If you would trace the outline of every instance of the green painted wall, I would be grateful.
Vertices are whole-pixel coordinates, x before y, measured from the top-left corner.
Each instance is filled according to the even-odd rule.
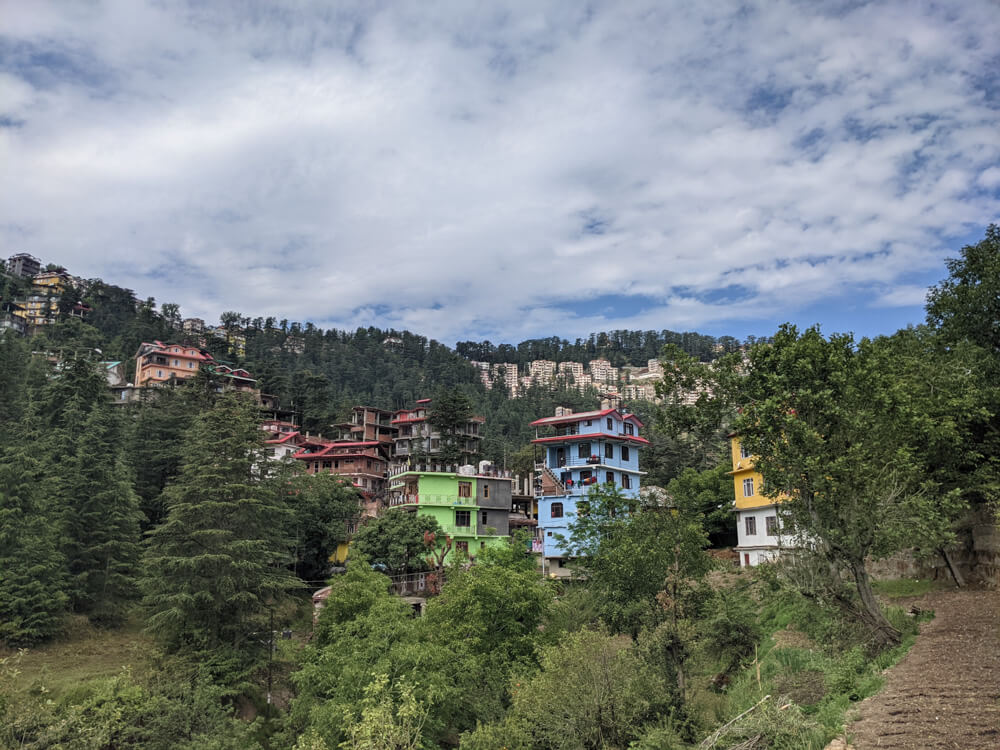
[[[435,518],[447,535],[452,537],[455,546],[446,557],[446,562],[451,562],[456,556],[458,542],[467,542],[470,556],[477,556],[482,548],[493,546],[498,546],[506,543],[507,536],[483,535],[477,533],[477,523],[479,508],[476,504],[477,487],[475,478],[463,476],[452,473],[419,473],[418,478],[419,501],[416,512]],[[455,525],[455,510],[467,511],[469,515],[469,527],[459,527]],[[458,481],[471,481],[470,498],[458,497]],[[394,478],[393,485],[412,477],[416,474],[408,472]],[[488,511],[496,512],[495,508]]]

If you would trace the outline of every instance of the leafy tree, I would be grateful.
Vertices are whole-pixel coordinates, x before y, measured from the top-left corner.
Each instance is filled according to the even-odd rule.
[[[753,345],[745,363],[736,356],[725,357],[716,368],[685,367],[685,377],[713,383],[712,393],[700,402],[706,415],[740,411],[734,423],[764,478],[767,496],[788,498],[781,507],[790,534],[808,542],[807,550],[821,557],[833,573],[818,591],[841,604],[869,628],[877,645],[897,644],[900,633],[886,620],[872,592],[864,560],[914,546],[935,548],[949,537],[950,522],[957,510],[955,493],[940,492],[930,478],[921,445],[929,440],[938,448],[962,437],[952,420],[954,415],[936,425],[921,408],[926,401],[914,398],[906,378],[900,378],[891,340],[855,340],[849,335],[822,336],[815,327],[800,334],[794,326],[783,326],[771,343]],[[841,584],[841,574],[853,581],[855,594],[851,597]],[[962,388],[960,380],[949,387]]]
[[[293,571],[302,579],[308,581],[323,580],[329,573],[331,556],[339,543],[346,541],[348,525],[359,518],[361,511],[361,492],[345,478],[328,474],[310,475],[300,475],[289,482],[290,520],[289,536],[293,543]]]
[[[525,680],[515,678],[513,685],[513,704],[509,715],[499,724],[482,726],[462,737],[461,747],[470,750],[485,750],[502,737],[511,750],[580,750],[605,750],[609,748],[625,748],[640,735],[644,723],[667,708],[659,700],[663,685],[630,647],[627,639],[584,630],[567,636],[564,642],[545,648],[541,656],[541,672]]]
[[[693,586],[711,568],[711,561],[704,550],[707,540],[699,519],[670,508],[653,505],[641,506],[636,500],[622,496],[618,488],[595,485],[587,495],[585,510],[570,524],[567,545],[598,597],[600,616],[613,632],[626,633],[636,639],[644,626],[656,625],[668,616],[676,620]]]
[[[667,485],[667,492],[673,503],[684,513],[691,516],[701,515],[704,519],[705,528],[712,547],[727,547],[736,546],[737,536],[733,520],[733,482],[729,472],[732,465],[728,459],[714,468],[703,471],[687,468]]]
[[[286,569],[285,511],[276,486],[261,479],[259,467],[264,464],[262,433],[254,403],[231,393],[198,417],[187,439],[180,474],[165,490],[168,513],[165,522],[152,531],[144,560],[143,588],[149,628],[169,652],[188,650],[223,659],[232,657],[244,665],[262,649],[256,632],[264,628],[265,613],[295,584]]]
[[[977,244],[963,247],[960,257],[948,260],[949,277],[930,289],[927,299],[927,321],[939,335],[939,343],[963,371],[979,376],[973,385],[975,402],[982,408],[978,417],[970,420],[963,453],[952,465],[951,478],[973,507],[997,506],[1000,496],[1000,226],[992,223],[987,229],[985,238]],[[928,368],[932,375],[940,375],[940,369]],[[933,361],[940,364],[942,357],[936,356]]]
[[[474,654],[484,657],[497,656],[505,662],[531,660],[540,625],[551,595],[535,572],[498,565],[476,565],[465,572],[455,571],[444,586],[441,595],[429,601],[425,617],[430,631],[450,643],[461,643]]]
[[[441,529],[437,521],[429,516],[392,507],[380,516],[365,523],[354,536],[352,543],[352,552],[368,559],[371,564],[383,566],[392,575],[404,574],[414,570],[423,570],[425,565],[422,557],[425,551],[425,534],[442,535]]]
[[[23,646],[46,640],[59,631],[68,600],[65,592],[65,560],[57,548],[57,524],[46,512],[40,496],[38,479],[41,473],[39,462],[29,450],[14,445],[0,450],[0,641],[9,646]]]
[[[379,674],[365,689],[361,719],[348,728],[348,740],[340,745],[346,750],[416,750],[424,745],[421,741],[422,730],[428,714],[428,709],[419,703],[414,694],[414,688],[404,680],[400,680],[393,689],[389,684],[388,674]]]

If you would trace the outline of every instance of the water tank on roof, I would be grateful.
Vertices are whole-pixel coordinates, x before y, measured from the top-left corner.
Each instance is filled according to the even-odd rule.
[[[465,476],[475,476],[476,472],[476,467],[472,465],[463,465],[459,467],[458,474]]]
[[[478,468],[480,474],[486,474],[492,470],[492,463],[486,460],[479,461]]]

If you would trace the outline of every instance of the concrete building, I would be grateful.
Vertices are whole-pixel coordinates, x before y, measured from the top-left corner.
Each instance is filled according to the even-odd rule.
[[[738,544],[736,548],[741,567],[753,567],[764,561],[775,559],[783,550],[797,546],[793,537],[782,533],[782,522],[780,510],[781,497],[771,498],[762,494],[764,485],[763,478],[755,468],[753,456],[742,446],[739,435],[733,433],[730,437],[731,443],[731,457],[733,469],[730,473],[733,478]]]
[[[434,429],[429,420],[432,413],[431,399],[419,399],[414,408],[395,411],[391,424],[399,430],[393,437],[394,444],[393,457],[398,464],[409,464],[421,459],[426,463],[433,463],[436,455],[440,453],[442,440],[440,433]],[[480,451],[481,427],[485,421],[483,417],[473,416],[465,424],[456,437],[459,449],[466,459],[462,463],[477,457]]]
[[[19,253],[9,257],[7,264],[7,273],[11,275],[26,279],[32,278],[41,271],[41,261],[30,254],[24,253]]]
[[[391,447],[398,432],[399,428],[392,424],[394,413],[390,411],[366,406],[353,406],[350,416],[346,422],[338,423],[333,426],[339,431],[338,439],[345,441],[376,441]]]
[[[536,465],[538,506],[538,525],[542,536],[544,570],[560,577],[569,574],[566,563],[570,553],[558,539],[569,535],[569,527],[577,517],[579,504],[586,501],[586,496],[592,487],[603,484],[615,487],[626,497],[638,497],[640,487],[639,448],[649,443],[638,434],[642,424],[636,416],[610,409],[573,413],[566,409],[558,409],[556,415],[531,422],[536,429],[536,437],[532,442],[542,449],[542,460]]]
[[[470,465],[461,467],[458,472],[403,470],[390,475],[388,505],[433,517],[437,520],[446,536],[451,539],[452,547],[444,559],[446,563],[454,560],[473,559],[485,548],[505,544],[509,533],[509,517],[512,505],[512,484],[510,475],[492,470],[484,461],[478,469]]]

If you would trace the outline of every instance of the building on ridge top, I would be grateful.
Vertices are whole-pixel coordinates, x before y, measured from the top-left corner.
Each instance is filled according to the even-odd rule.
[[[558,537],[569,537],[569,527],[576,519],[580,502],[585,501],[590,488],[600,483],[616,487],[625,497],[638,498],[640,486],[639,449],[649,442],[638,434],[643,423],[635,416],[612,408],[576,413],[559,406],[554,416],[536,420],[530,424],[536,428],[536,438],[531,442],[542,449],[542,460],[536,464],[536,494],[538,501],[538,521],[542,542],[543,570],[557,576],[568,576],[570,572],[566,565],[569,554]],[[540,430],[552,429],[553,435],[541,435]]]
[[[7,264],[7,274],[25,279],[32,278],[41,271],[41,261],[28,253],[18,253],[9,257]]]

